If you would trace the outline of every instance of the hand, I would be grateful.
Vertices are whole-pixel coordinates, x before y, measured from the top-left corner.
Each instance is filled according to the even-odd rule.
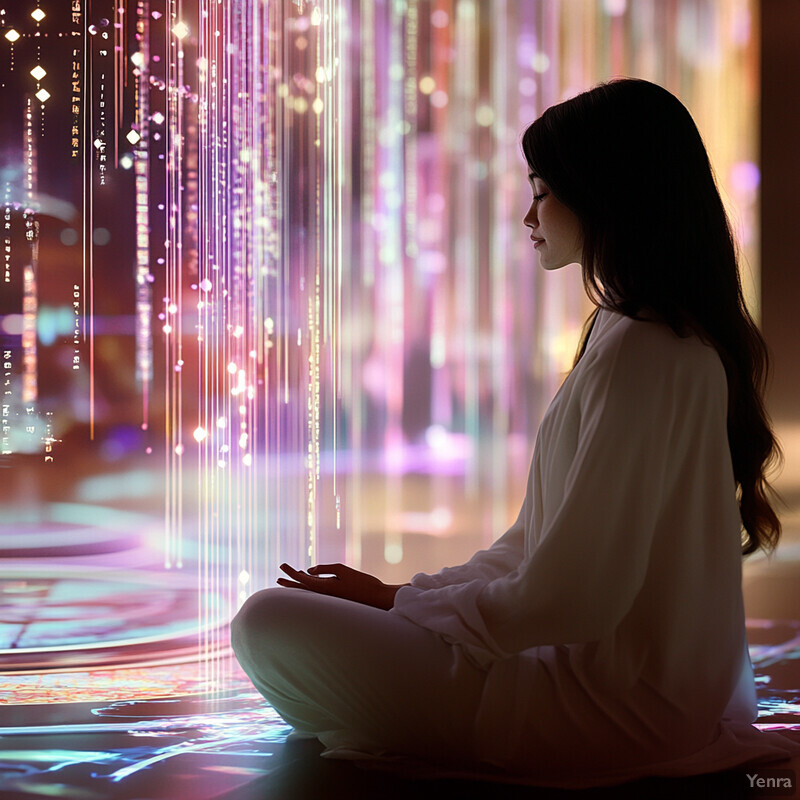
[[[279,567],[293,580],[278,578],[277,583],[283,587],[302,589],[346,599],[385,610],[393,608],[394,596],[401,585],[387,585],[375,577],[341,564],[316,565],[311,567],[306,571],[298,571],[287,564],[283,564]]]

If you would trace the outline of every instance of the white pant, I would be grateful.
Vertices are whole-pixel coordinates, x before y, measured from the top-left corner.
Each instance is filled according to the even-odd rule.
[[[288,723],[299,731],[315,735],[330,748],[352,749],[375,754],[385,751],[419,757],[429,762],[476,767],[472,733],[486,674],[466,662],[459,648],[448,645],[437,635],[402,618],[362,604],[297,589],[273,588],[251,595],[232,623],[232,644],[238,660],[256,687]]]

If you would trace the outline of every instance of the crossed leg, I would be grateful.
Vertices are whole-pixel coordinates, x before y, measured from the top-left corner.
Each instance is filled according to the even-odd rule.
[[[466,661],[459,648],[447,644],[437,635],[391,613],[354,602],[301,590],[279,588],[263,590],[250,597],[232,623],[232,644],[238,660],[256,687],[288,723],[298,730],[318,736],[326,744],[343,744],[375,755],[384,751],[461,764],[474,761],[474,725],[486,675]]]

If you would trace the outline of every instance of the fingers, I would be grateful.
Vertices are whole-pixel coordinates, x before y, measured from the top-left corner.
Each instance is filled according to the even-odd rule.
[[[305,586],[300,583],[283,578],[278,578],[277,583],[281,586],[287,588],[306,589],[310,588]]]
[[[347,572],[353,572],[352,569],[340,563],[334,564],[319,564],[308,568],[307,572],[310,574],[329,574],[338,577]]]
[[[335,592],[334,586],[338,586],[338,576],[332,577],[320,577],[309,574],[313,568],[309,569],[308,573],[304,571],[295,569],[289,565],[284,563],[280,567],[292,580],[284,578],[278,578],[277,582],[280,586],[288,588],[300,588],[311,591],[324,594],[331,594]],[[328,571],[324,567],[323,572]]]

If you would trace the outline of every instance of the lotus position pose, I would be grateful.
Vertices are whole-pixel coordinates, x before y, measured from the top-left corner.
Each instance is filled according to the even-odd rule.
[[[701,137],[688,111],[671,93],[647,81],[625,79],[609,82],[552,107],[526,129],[522,142],[534,199],[524,219],[542,268],[552,271],[577,262],[596,310],[590,319],[573,368],[554,398],[539,429],[521,512],[507,533],[465,563],[394,586],[340,564],[282,568],[288,577],[249,598],[233,622],[233,650],[257,689],[297,731],[319,738],[330,757],[393,760],[441,775],[470,775],[559,787],[612,784],[647,776],[681,776],[722,770],[794,756],[800,747],[784,736],[755,729],[756,697],[746,638],[741,583],[743,554],[773,549],[781,532],[764,477],[777,448],[761,399],[767,360],[765,345],[743,302],[735,245]]]

